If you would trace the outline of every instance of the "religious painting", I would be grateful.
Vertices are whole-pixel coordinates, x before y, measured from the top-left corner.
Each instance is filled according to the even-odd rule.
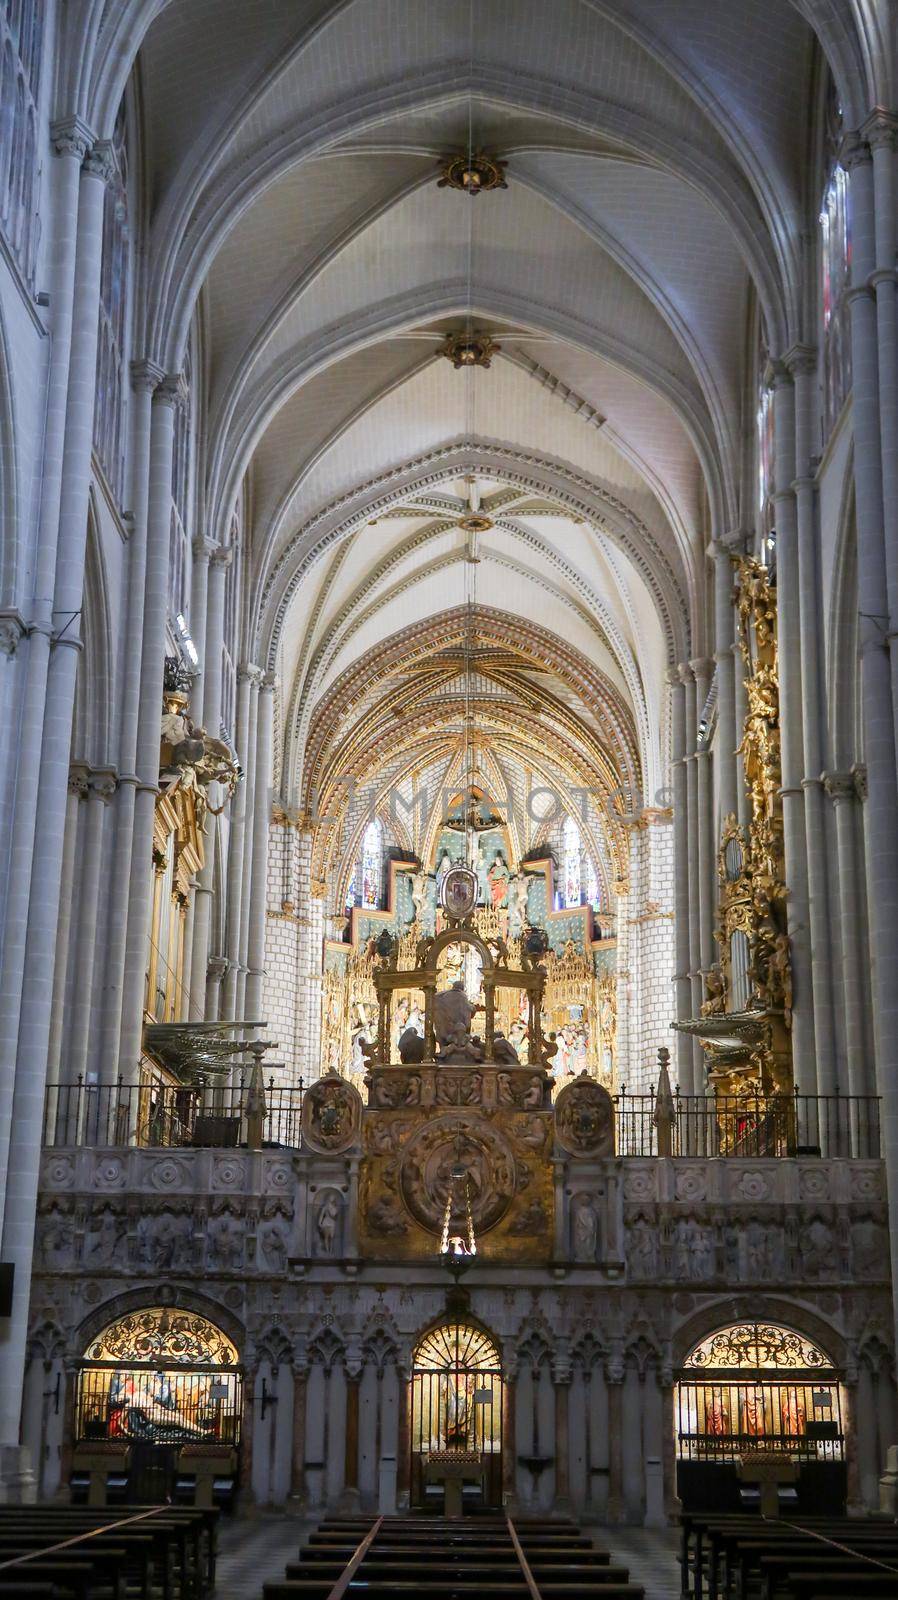
[[[743,1323],[718,1330],[696,1346],[687,1359],[678,1389],[678,1452],[680,1460],[736,1460],[745,1449],[779,1451],[805,1460],[838,1461],[844,1459],[839,1386],[827,1355],[813,1341],[792,1330],[768,1323]]]
[[[163,1446],[201,1441],[237,1444],[242,1404],[242,1377],[238,1369],[238,1351],[217,1327],[196,1314],[171,1308],[148,1308],[112,1323],[89,1347],[78,1375],[76,1394],[76,1439],[129,1438]]]

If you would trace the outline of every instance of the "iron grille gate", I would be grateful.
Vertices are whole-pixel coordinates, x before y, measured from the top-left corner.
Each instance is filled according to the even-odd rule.
[[[412,1504],[422,1505],[427,1501],[426,1462],[437,1453],[465,1452],[481,1458],[483,1503],[493,1507],[501,1505],[502,1462],[502,1378],[498,1350],[488,1335],[471,1324],[453,1323],[431,1330],[416,1348],[411,1380],[410,1481]]]

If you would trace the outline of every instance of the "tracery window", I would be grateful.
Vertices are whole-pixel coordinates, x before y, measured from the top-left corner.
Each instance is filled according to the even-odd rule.
[[[103,236],[93,441],[108,482],[118,504],[122,505],[124,485],[124,465],[125,341],[129,258],[128,169],[125,104],[123,100],[118,114],[112,140],[115,157],[115,174],[106,187],[104,203]]]
[[[843,1448],[839,1387],[830,1357],[812,1340],[788,1328],[769,1323],[756,1322],[727,1326],[706,1337],[687,1357],[678,1389],[678,1431],[680,1459],[698,1460],[731,1460],[747,1449],[758,1449],[818,1460],[841,1460]]]
[[[824,388],[824,438],[828,437],[842,409],[852,384],[850,330],[845,294],[850,284],[851,264],[851,237],[848,178],[836,155],[842,131],[842,116],[835,89],[831,82],[826,117],[826,150],[828,171],[820,209]]]
[[[756,421],[757,431],[756,438],[758,481],[758,506],[759,528],[763,542],[763,553],[765,561],[770,553],[770,545],[774,528],[774,506],[775,478],[774,400],[773,391],[761,377]],[[762,353],[759,363],[762,374],[766,365],[766,356]]]
[[[172,467],[172,502],[169,561],[169,586],[170,608],[173,615],[189,618],[189,604],[187,584],[190,567],[189,556],[189,509],[192,382],[192,354],[189,344],[184,364],[186,396],[184,403],[175,407]]]
[[[362,854],[362,888],[361,903],[363,908],[374,909],[380,904],[383,848],[383,825],[378,819],[374,819],[368,826],[364,834]]]
[[[221,713],[222,731],[233,745],[235,737],[235,717],[238,644],[238,610],[240,575],[240,521],[236,513],[232,520],[230,535],[230,547],[233,553],[225,578],[223,641],[222,650],[222,680]]]
[[[26,282],[33,284],[39,235],[37,149],[38,101],[41,65],[43,8],[39,0],[6,0],[0,7],[0,164],[0,226]]]
[[[582,851],[580,831],[574,819],[569,816],[565,819],[563,831],[564,863],[564,878],[563,903],[565,908],[576,906],[582,904]]]
[[[238,1443],[242,1405],[242,1383],[237,1349],[223,1331],[200,1315],[176,1308],[152,1307],[120,1318],[90,1343],[78,1374],[75,1414],[76,1439],[134,1438],[158,1445],[196,1441]],[[189,1250],[192,1240],[192,1221],[185,1215],[180,1235],[170,1242],[173,1251]],[[114,1232],[117,1224],[113,1212],[106,1211],[104,1225]],[[170,1224],[176,1233],[180,1223]]]

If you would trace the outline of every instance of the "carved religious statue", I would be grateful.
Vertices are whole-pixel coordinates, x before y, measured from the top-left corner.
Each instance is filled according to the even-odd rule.
[[[435,995],[433,1001],[433,1024],[441,1061],[450,1062],[483,1061],[483,1044],[471,1037],[471,1023],[474,1015],[481,1007],[473,1005],[466,996],[463,981],[457,980],[450,989]]]

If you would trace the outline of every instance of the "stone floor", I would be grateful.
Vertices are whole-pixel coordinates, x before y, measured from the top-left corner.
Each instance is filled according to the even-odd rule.
[[[222,1529],[217,1572],[216,1600],[261,1600],[263,1582],[282,1578],[287,1562],[294,1560],[311,1524],[300,1518],[277,1513],[261,1514],[252,1518],[227,1519]],[[592,1527],[588,1530],[597,1546],[610,1549],[614,1562],[629,1567],[631,1581],[643,1584],[647,1600],[679,1600],[678,1536],[675,1530]]]

